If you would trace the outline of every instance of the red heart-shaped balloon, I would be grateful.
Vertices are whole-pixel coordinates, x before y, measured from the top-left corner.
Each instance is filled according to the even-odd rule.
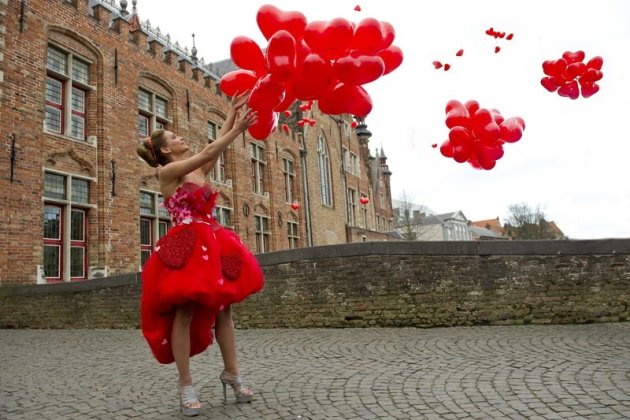
[[[296,42],[292,35],[287,30],[279,30],[270,38],[266,54],[266,59],[269,72],[276,81],[285,82],[292,78],[296,67]]]
[[[347,113],[360,117],[366,117],[372,109],[372,101],[369,95],[361,86],[347,85],[343,83],[339,83],[332,89],[325,94],[319,101],[319,107],[321,111],[327,114],[336,115]]]
[[[305,58],[301,67],[297,70],[294,81],[294,87],[295,93],[298,99],[305,100],[317,99],[323,95],[329,88],[333,80],[333,71],[332,66],[329,60],[325,60],[318,54],[312,53]]]
[[[559,76],[565,74],[567,65],[567,61],[563,58],[557,60],[549,60],[542,63],[544,73],[549,76]]]
[[[580,80],[583,81],[592,83],[597,81],[601,79],[603,77],[603,73],[599,70],[597,70],[593,68],[587,68],[583,75],[581,76]]]
[[[458,163],[462,163],[467,161],[473,151],[473,146],[469,143],[464,143],[453,146],[452,154],[453,159]]]
[[[560,84],[556,82],[555,78],[551,77],[545,77],[541,79],[541,85],[550,92],[555,92],[560,86]]]
[[[284,99],[285,91],[282,84],[273,79],[271,75],[268,75],[258,80],[251,92],[248,102],[248,106],[258,111],[265,109],[270,111],[279,105],[282,101]]]
[[[304,40],[314,52],[316,52],[326,59],[333,60],[348,54],[353,38],[353,26],[349,21],[343,18],[336,18],[326,22],[322,21],[315,21],[306,25],[304,32]]]
[[[381,21],[381,26],[383,37],[383,41],[382,48],[385,49],[389,47],[393,42],[395,38],[395,32],[394,28],[390,23],[385,21]]]
[[[230,55],[234,64],[243,69],[257,71],[262,68],[266,67],[265,58],[259,46],[251,39],[245,36],[237,36],[232,41],[230,47]]]
[[[221,91],[226,95],[231,97],[240,92],[241,93],[252,89],[257,82],[258,78],[252,71],[240,69],[225,74],[221,79],[220,84]]]
[[[436,60],[437,61],[433,61],[432,64],[433,65],[435,69],[439,69],[443,66],[441,62]]]
[[[476,111],[480,108],[480,104],[475,100],[469,100],[471,101],[467,101],[464,105],[465,107],[468,111],[470,115],[474,115]]]
[[[586,71],[587,67],[584,63],[580,61],[581,62],[575,62],[568,65],[567,68],[566,73],[567,79],[571,80],[582,75]]]
[[[592,83],[582,82],[580,83],[581,87],[581,93],[584,98],[588,98],[598,92],[600,88],[598,84],[596,83]]]
[[[599,56],[598,56],[591,58],[586,65],[588,68],[592,68],[600,71],[603,65],[603,58]]]
[[[469,127],[470,125],[470,116],[468,111],[464,105],[460,102],[456,100],[452,100],[447,103],[446,108],[446,126],[449,128],[458,127],[456,126]]]
[[[362,85],[377,80],[380,76],[384,74],[385,66],[383,60],[380,56],[360,55],[356,53],[351,54],[337,59],[333,67],[334,74],[338,79],[346,84],[353,85]]]
[[[507,119],[501,123],[500,128],[500,137],[504,142],[513,143],[518,141],[521,139],[524,128],[524,121],[519,117],[512,117]]]
[[[578,98],[580,94],[577,81],[570,81],[565,84],[558,89],[558,94],[563,97],[568,97],[574,100]]]
[[[305,16],[301,13],[296,11],[284,11],[272,5],[267,4],[260,7],[256,16],[256,20],[259,27],[264,36],[268,41],[278,30],[286,30],[298,41],[302,39],[307,20]]]
[[[453,147],[449,140],[445,140],[440,146],[440,151],[442,155],[448,158],[452,158],[453,156]]]
[[[563,53],[562,57],[566,60],[567,64],[569,64],[583,61],[585,57],[585,53],[583,51],[579,51],[573,52],[567,51]]]
[[[248,128],[248,132],[254,139],[259,140],[264,140],[268,138],[275,128],[277,121],[274,111],[263,109],[260,110],[257,110],[258,114],[257,121]]]
[[[352,42],[352,49],[370,54],[374,54],[382,50],[386,42],[381,22],[373,18],[366,18],[359,22],[354,31],[354,36]],[[393,37],[391,39],[393,42]]]
[[[390,73],[401,65],[403,61],[403,54],[401,49],[394,45],[392,45],[376,54],[383,60],[384,64],[384,69],[383,76]]]
[[[470,143],[472,140],[472,133],[467,129],[461,126],[456,126],[451,128],[449,132],[449,138],[450,144],[454,146],[459,145],[465,143]]]
[[[483,108],[481,108],[475,112],[471,119],[471,124],[474,136],[483,142],[493,142],[499,139],[500,135],[500,127],[494,120],[494,116],[490,110]]]

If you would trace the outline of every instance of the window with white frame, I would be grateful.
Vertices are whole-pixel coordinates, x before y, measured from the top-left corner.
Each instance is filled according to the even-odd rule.
[[[45,115],[44,122],[46,131],[71,137],[83,141],[87,140],[88,114],[88,101],[90,93],[95,89],[90,85],[90,62],[86,59],[80,57],[74,53],[52,45],[48,45],[47,58],[47,71],[45,97]]]
[[[294,163],[293,159],[287,157],[283,157],[282,160],[283,173],[284,177],[285,197],[285,201],[288,203],[292,203],[296,197],[295,190],[295,172]]]
[[[232,228],[231,217],[232,209],[226,207],[218,206],[213,207],[213,218],[224,227]]]
[[[252,174],[252,184],[253,192],[260,195],[263,195],[265,191],[264,188],[265,187],[264,180],[265,163],[264,156],[264,147],[259,143],[251,143],[251,152]]]
[[[226,183],[226,151],[223,151],[218,157],[216,162],[212,168],[209,172],[211,180],[221,183]]]
[[[207,132],[208,140],[216,140],[217,138],[218,129],[218,125],[212,121],[208,121],[208,128]]]
[[[342,151],[343,166],[345,171],[353,175],[359,176],[359,166],[358,159],[357,155],[351,152],[344,147]]]
[[[351,174],[358,176],[360,175],[359,168],[359,161],[357,155],[351,152],[350,151],[349,158],[349,169],[348,169]]]
[[[320,133],[318,141],[318,161],[320,180],[320,192],[322,205],[332,206],[332,195],[331,180],[330,161],[327,147],[325,139],[322,133]]]
[[[269,239],[270,241],[269,218],[265,216],[259,215],[255,215],[255,225],[256,247],[256,253],[262,253],[270,251]]]
[[[150,255],[155,245],[160,238],[165,235],[170,227],[170,218],[168,213],[163,204],[163,196],[159,193],[148,191],[140,191],[139,199],[140,201],[140,266],[142,267]]]
[[[298,224],[295,222],[287,222],[289,248],[292,249],[297,248],[299,245],[299,241]]]
[[[348,217],[348,224],[351,226],[357,226],[356,222],[357,204],[357,190],[350,188],[347,189],[348,205],[347,211]]]
[[[89,209],[93,207],[89,203],[90,180],[70,175],[51,172],[45,172],[44,177],[43,270],[47,281],[79,280],[88,278],[88,247],[87,218]]]
[[[216,162],[214,166],[209,173],[211,180],[221,183],[226,183],[226,162],[227,158],[226,151],[223,151],[220,155]],[[208,143],[211,143],[216,140],[217,136],[217,130],[221,128],[215,123],[211,121],[208,121],[208,129],[207,133],[208,137]]]
[[[169,122],[168,115],[168,100],[146,89],[140,88],[138,92],[138,119],[137,123],[138,131],[138,135],[140,139],[150,136],[151,132],[158,129],[166,129]]]

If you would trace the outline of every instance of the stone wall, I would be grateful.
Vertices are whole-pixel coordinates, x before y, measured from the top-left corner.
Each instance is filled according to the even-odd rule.
[[[628,320],[630,299],[630,239],[614,240],[565,241],[403,242],[375,242],[306,248],[258,255],[266,276],[265,290],[236,306],[236,323],[239,328],[411,326],[422,327],[461,325],[489,325],[606,322]],[[0,328],[138,328],[140,281],[138,273],[124,276],[90,280],[86,282],[32,286],[0,286]]]

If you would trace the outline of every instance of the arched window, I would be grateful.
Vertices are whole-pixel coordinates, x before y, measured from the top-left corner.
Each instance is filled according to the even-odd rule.
[[[140,85],[138,91],[138,135],[140,139],[147,137],[156,129],[169,129],[173,130],[172,124],[174,120],[174,108],[171,89],[162,81],[148,74],[142,74],[140,80]]]
[[[97,130],[97,91],[98,77],[101,55],[98,51],[79,35],[69,30],[55,27],[50,30],[47,46],[46,61],[45,117],[44,132],[58,134],[73,139],[87,142],[89,137],[96,138]]]
[[[318,141],[318,161],[320,180],[321,201],[323,205],[332,206],[332,196],[331,181],[330,160],[325,139],[322,133],[320,133]]]

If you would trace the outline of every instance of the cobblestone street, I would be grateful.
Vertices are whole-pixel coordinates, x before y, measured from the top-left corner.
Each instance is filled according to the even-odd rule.
[[[238,330],[237,334],[241,371],[257,395],[251,404],[236,404],[232,394],[224,404],[221,385],[218,379],[222,364],[217,345],[192,360],[193,376],[204,406],[203,417],[217,419],[373,419],[520,419],[619,419],[630,418],[630,323],[611,324],[415,329],[310,329]],[[179,417],[175,365],[157,365],[139,331],[101,330],[0,330],[0,419],[117,418],[167,419]]]

